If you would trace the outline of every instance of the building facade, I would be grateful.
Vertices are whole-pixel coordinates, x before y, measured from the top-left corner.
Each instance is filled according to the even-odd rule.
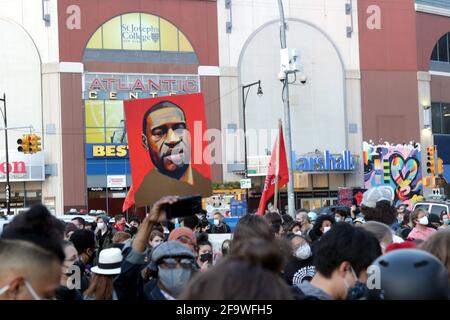
[[[290,99],[294,176],[294,186],[296,193],[296,206],[310,209],[336,203],[338,187],[363,187],[361,110],[359,45],[356,2],[346,10],[347,1],[300,1],[283,2],[288,25],[287,34],[287,47],[299,50],[303,74],[307,79],[305,83],[291,76]],[[278,118],[283,119],[282,84],[276,77],[280,70],[280,47],[279,14],[277,1],[256,1],[232,0],[230,8],[223,0],[217,2],[219,22],[219,49],[221,73],[221,111],[222,127],[232,132],[243,128],[244,116],[246,121],[247,140],[248,172],[253,184],[250,194],[250,209],[255,208],[258,203],[272,147],[276,137]],[[237,149],[233,143],[223,143],[227,163],[223,167],[225,180],[241,179],[245,174],[243,140]],[[243,93],[241,87],[261,80],[263,95],[258,97],[256,86]],[[332,165],[335,159],[344,159],[341,167]],[[286,201],[286,192],[281,192],[282,206]],[[233,157],[228,154],[239,155]]]
[[[279,15],[277,1],[259,0],[157,0],[101,1],[63,0],[21,1],[7,0],[0,4],[3,49],[0,53],[0,94],[6,92],[12,196],[14,211],[42,201],[59,215],[71,208],[105,210],[113,214],[119,213],[131,180],[122,100],[194,92],[204,92],[208,128],[221,130],[220,148],[222,161],[212,166],[213,182],[237,182],[245,176],[245,156],[252,185],[249,194],[249,210],[257,206],[276,134],[278,119],[283,119],[282,85],[277,76],[280,68]],[[398,202],[412,202],[432,189],[426,182],[427,146],[436,145],[444,164],[444,177],[450,181],[450,4],[443,0],[416,0],[392,1],[370,0],[283,1],[287,24],[287,46],[299,52],[301,71],[290,78],[290,101],[295,193],[296,206],[310,209],[335,203],[339,187],[364,188],[380,185],[390,185],[395,189]],[[31,155],[18,154],[16,139],[29,132],[41,135],[43,152]],[[0,134],[0,187],[4,191],[6,173],[4,130]],[[2,190],[0,197],[1,211],[5,206],[5,194]],[[281,205],[286,204],[286,192],[281,190]]]

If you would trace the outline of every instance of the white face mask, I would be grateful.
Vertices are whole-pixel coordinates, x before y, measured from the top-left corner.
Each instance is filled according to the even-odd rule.
[[[40,298],[29,282],[26,279],[24,282],[25,286],[35,301],[36,300],[42,300],[44,299]],[[0,289],[0,295],[1,295],[8,291],[9,287],[10,287],[9,284]]]
[[[342,220],[342,218],[340,217],[335,217],[335,221],[337,222],[341,222]]]
[[[323,233],[324,233],[328,232],[331,228],[331,226],[327,226],[322,229],[324,229]]]
[[[302,232],[301,231],[297,231],[293,233],[296,235],[301,236],[302,234]]]
[[[358,278],[352,266],[351,268],[351,272],[355,281],[355,285],[358,281]],[[351,288],[348,283],[346,279],[344,277],[344,284],[347,290]]]
[[[103,230],[106,226],[104,222],[99,222],[97,223],[97,227],[99,230]]]
[[[219,225],[220,221],[219,219],[214,219],[214,225],[217,226]]]
[[[310,246],[306,243],[305,243],[297,249],[295,253],[295,256],[299,259],[304,260],[309,258],[312,254]]]
[[[418,220],[419,224],[424,225],[428,225],[429,223],[428,218],[429,217],[425,216],[423,217]]]

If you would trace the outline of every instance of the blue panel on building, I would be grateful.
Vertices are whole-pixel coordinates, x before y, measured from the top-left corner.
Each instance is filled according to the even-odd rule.
[[[437,147],[438,156],[442,159],[444,164],[450,164],[450,135],[435,135],[434,138],[434,143]]]
[[[87,160],[87,167],[86,165],[87,171],[87,175],[106,175],[106,160],[102,159],[104,160]]]
[[[95,160],[89,159],[85,162],[87,162],[87,176],[94,175],[122,175],[131,174],[130,164],[129,160],[121,159],[111,159]]]

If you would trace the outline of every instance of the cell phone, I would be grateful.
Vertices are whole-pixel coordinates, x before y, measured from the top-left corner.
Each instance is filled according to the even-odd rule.
[[[178,201],[172,204],[169,204],[164,207],[166,214],[166,220],[170,220],[173,218],[183,217],[190,216],[200,213],[202,210],[202,199],[200,195],[193,195],[195,196],[180,197]]]

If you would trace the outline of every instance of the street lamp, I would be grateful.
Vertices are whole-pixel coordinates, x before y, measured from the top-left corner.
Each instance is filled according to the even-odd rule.
[[[6,94],[4,93],[2,99],[1,97],[0,101],[3,101],[3,106],[4,104],[3,110],[0,109],[4,121],[5,135],[5,139],[6,163],[6,186],[5,191],[6,203],[7,215],[10,215],[10,189],[9,168],[9,160],[8,139],[8,130],[7,123],[6,102]]]
[[[254,82],[247,85],[243,85],[242,88],[243,110],[243,118],[244,140],[244,154],[245,160],[244,158],[245,164],[245,178],[248,178],[248,171],[247,152],[247,148],[246,127],[246,112],[245,114],[246,107],[246,103],[249,92],[252,86],[258,85],[257,93],[258,97],[262,97],[263,93],[261,85],[261,80],[256,81],[258,82]],[[247,187],[246,192],[247,209],[248,211],[249,192]]]

